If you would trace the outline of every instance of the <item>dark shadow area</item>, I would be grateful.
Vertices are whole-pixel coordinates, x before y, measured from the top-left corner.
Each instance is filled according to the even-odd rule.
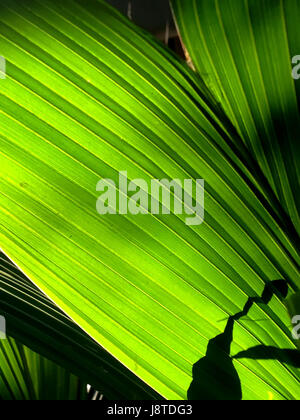
[[[249,312],[254,304],[263,304],[268,305],[275,294],[280,300],[286,299],[288,292],[288,285],[287,281],[283,280],[276,280],[268,283],[265,287],[261,297],[254,298],[250,297],[246,303],[242,311],[234,316],[236,320],[248,315]]]
[[[228,321],[224,332],[211,340],[208,345],[206,356],[196,363],[193,367],[193,380],[187,394],[188,400],[242,400],[242,394],[241,383],[230,354],[231,344],[233,340],[234,317],[230,317]]]
[[[259,360],[276,360],[282,363],[290,365],[296,368],[300,368],[300,350],[283,349],[275,348],[277,347],[259,345],[248,350],[239,353],[232,358],[237,359],[241,359],[245,358]]]
[[[193,380],[188,391],[187,396],[188,400],[242,400],[242,391],[240,379],[232,360],[247,357],[254,359],[267,358],[273,358],[293,365],[298,364],[300,353],[296,350],[283,350],[270,348],[266,346],[260,346],[240,353],[233,358],[230,355],[231,346],[233,338],[234,323],[247,315],[254,304],[269,304],[275,294],[281,300],[285,299],[288,294],[288,283],[284,280],[277,280],[267,283],[261,297],[250,297],[246,303],[242,311],[229,318],[223,333],[209,341],[207,349],[206,356],[198,361],[193,367]],[[265,354],[262,349],[265,349]]]
[[[106,1],[113,6],[139,26],[150,32],[159,38],[163,40],[165,39],[165,33],[168,29],[170,37],[178,36],[171,10],[169,0],[107,0]]]

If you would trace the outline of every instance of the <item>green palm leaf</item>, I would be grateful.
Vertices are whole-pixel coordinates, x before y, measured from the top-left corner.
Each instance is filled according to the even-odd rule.
[[[18,343],[24,344],[37,353],[49,359],[80,377],[82,381],[90,384],[108,399],[125,399],[136,400],[157,399],[161,397],[141,381],[107,352],[98,345],[63,313],[12,264],[5,256],[1,254],[0,259],[0,314],[5,317],[6,323],[7,335],[16,339]],[[17,371],[14,377],[18,377]],[[0,362],[0,372],[2,366]]]
[[[292,221],[299,235],[300,230],[299,217],[299,155],[298,138],[300,130],[299,105],[299,85],[292,77],[292,58],[299,53],[300,35],[296,29],[300,16],[300,8],[298,0],[268,0],[261,2],[254,0],[227,0],[223,1],[189,0],[171,0],[183,42],[188,50],[195,67],[216,96],[240,134],[251,155],[259,164],[285,211]]]
[[[87,387],[76,377],[67,372],[64,368],[59,367],[48,360],[33,352],[12,339],[0,340],[0,400],[83,400],[87,399]]]
[[[298,240],[270,187],[251,158],[247,159],[247,149],[239,135],[200,79],[159,44],[101,1],[66,1],[59,7],[55,1],[11,2],[1,6],[0,47],[7,61],[7,78],[0,83],[0,158],[1,166],[0,189],[0,239],[2,249],[40,289],[91,336],[133,372],[166,398],[185,398],[192,380],[193,366],[206,352],[209,341],[224,331],[228,317],[242,310],[249,297],[260,296],[268,281],[285,278],[295,292],[299,287],[299,257],[296,246]],[[118,172],[127,170],[129,180],[139,178],[206,179],[205,222],[199,226],[185,226],[185,215],[98,216],[95,209],[97,197],[96,185],[100,178],[110,178],[117,182]],[[235,321],[232,350],[235,354],[261,344],[293,349],[289,317],[281,300],[275,296],[269,304],[254,304],[248,316]],[[231,362],[241,382],[243,398],[299,399],[299,371],[279,361],[242,359]]]

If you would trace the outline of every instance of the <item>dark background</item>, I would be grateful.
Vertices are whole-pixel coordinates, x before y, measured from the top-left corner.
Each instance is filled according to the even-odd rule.
[[[167,30],[169,34],[169,38],[173,38],[177,35],[169,4],[169,0],[107,0],[107,2],[120,10],[126,16],[131,13],[132,20],[138,25],[151,32],[162,40],[165,40]]]

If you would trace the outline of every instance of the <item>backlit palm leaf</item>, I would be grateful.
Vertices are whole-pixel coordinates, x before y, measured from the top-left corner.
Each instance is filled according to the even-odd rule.
[[[56,1],[31,1],[6,2],[0,9],[0,49],[7,60],[7,78],[0,83],[0,192],[0,243],[5,253],[65,312],[90,335],[133,372],[166,398],[185,398],[192,379],[192,367],[206,353],[208,342],[223,332],[229,316],[242,310],[249,297],[260,296],[268,281],[284,278],[289,281],[291,291],[299,288],[299,258],[296,247],[297,239],[270,186],[260,174],[240,136],[197,76],[155,41],[101,1],[65,1],[60,6]],[[96,185],[100,178],[110,178],[117,182],[118,172],[127,170],[129,179],[142,178],[148,181],[153,178],[204,178],[206,182],[205,221],[201,226],[186,226],[184,215],[99,216],[96,212]],[[260,344],[293,349],[289,317],[281,300],[276,297],[267,305],[254,304],[248,316],[235,322],[232,350],[234,354]],[[299,371],[278,361],[242,359],[233,362],[240,379],[244,398],[299,399]]]

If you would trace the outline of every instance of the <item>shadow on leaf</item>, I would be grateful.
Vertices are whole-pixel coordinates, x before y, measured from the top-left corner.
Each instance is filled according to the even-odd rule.
[[[233,362],[234,359],[248,358],[253,359],[274,359],[287,363],[300,368],[300,353],[296,350],[282,350],[271,347],[263,346],[259,346],[240,353],[233,358],[230,355],[234,326],[235,322],[248,315],[250,310],[254,304],[269,304],[275,294],[281,300],[286,298],[288,294],[288,283],[284,280],[274,280],[266,285],[261,297],[250,297],[247,301],[242,311],[229,318],[223,333],[209,341],[205,357],[199,360],[193,367],[193,380],[188,391],[187,396],[189,400],[242,400],[242,389],[240,379]]]

